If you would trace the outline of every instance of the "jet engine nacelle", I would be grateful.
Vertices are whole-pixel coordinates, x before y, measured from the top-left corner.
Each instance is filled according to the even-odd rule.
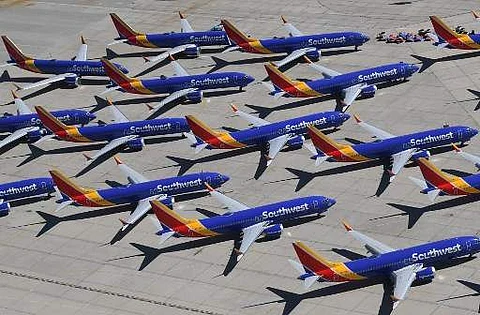
[[[293,147],[302,146],[305,140],[305,138],[303,136],[299,135],[292,138],[287,141],[287,145],[290,147]]]
[[[67,85],[67,86],[72,87],[77,87],[79,84],[80,79],[78,75],[73,74],[71,75],[66,76],[64,80]]]
[[[434,267],[427,267],[421,270],[416,273],[416,279],[414,280],[424,282],[433,280],[433,279],[435,276],[435,271],[436,271]]]
[[[41,129],[37,130],[31,131],[27,133],[27,140],[30,144],[39,140],[44,136],[48,134],[48,132],[44,129]]]
[[[10,210],[10,204],[7,202],[3,202],[1,203],[0,204],[0,217],[8,215]]]
[[[421,150],[423,151],[416,152],[416,153],[412,155],[412,159],[416,160],[420,158],[424,158],[429,159],[430,155],[431,156],[429,151],[427,150]]]
[[[185,96],[185,97],[187,101],[189,101],[193,103],[200,103],[202,100],[203,96],[203,92],[201,91],[194,91],[189,93]]]
[[[283,229],[283,225],[281,224],[274,224],[276,225],[272,225],[264,229],[263,234],[266,238],[272,239],[279,238],[281,235]]]
[[[186,57],[195,58],[199,56],[200,54],[200,48],[197,46],[193,47],[187,47],[183,53]]]
[[[374,97],[375,93],[376,93],[377,89],[376,85],[369,85],[361,89],[361,95],[363,98],[367,98]]]
[[[305,56],[309,58],[310,60],[314,61],[318,61],[320,58],[320,53],[316,50],[312,51],[310,51],[305,54]]]
[[[142,138],[139,138],[130,140],[126,143],[127,147],[127,150],[130,152],[137,152],[142,150],[145,145],[144,141]]]

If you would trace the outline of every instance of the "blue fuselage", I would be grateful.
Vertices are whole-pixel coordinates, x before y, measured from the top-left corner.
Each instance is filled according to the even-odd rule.
[[[137,45],[145,46],[147,45],[162,48],[171,48],[187,44],[193,44],[200,47],[203,46],[218,46],[229,45],[230,43],[225,32],[221,31],[200,31],[196,32],[174,33],[176,32],[159,34],[146,34],[145,36],[148,43],[139,43],[136,37],[129,38],[129,43]]]
[[[6,202],[36,196],[43,195],[55,192],[53,180],[47,176],[43,178],[36,178],[24,180],[2,184],[0,184],[0,199]]]

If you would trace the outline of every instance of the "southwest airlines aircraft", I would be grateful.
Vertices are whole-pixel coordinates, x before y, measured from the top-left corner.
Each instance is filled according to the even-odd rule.
[[[408,177],[421,188],[421,193],[426,194],[429,198],[432,203],[438,195],[465,195],[480,194],[480,174],[474,174],[462,177],[450,175],[442,171],[431,162],[420,157],[417,162],[424,178],[424,180],[420,180],[412,177]],[[462,151],[461,149],[454,145],[455,150],[463,157],[468,160],[473,161],[478,169],[480,158]]]
[[[0,118],[0,133],[8,133],[10,134],[0,141],[0,149],[10,144],[23,138],[29,143],[38,141],[48,134],[48,132],[44,127],[38,115],[32,111],[16,93],[12,91],[12,93],[17,110],[17,115],[5,114]],[[96,118],[95,114],[86,111],[74,109],[68,110],[54,111],[50,114],[66,125],[72,125],[77,124],[82,125],[87,124],[92,120]]]
[[[81,37],[81,45],[75,57],[71,60],[61,60],[53,59],[47,60],[34,58],[24,55],[16,45],[6,36],[1,36],[11,60],[6,63],[8,64],[0,65],[0,67],[15,66],[33,72],[45,74],[55,74],[52,77],[18,88],[24,90],[38,87],[56,82],[63,81],[70,86],[78,86],[81,76],[107,76],[101,62],[97,61],[91,61],[87,60],[87,46],[83,37]],[[128,73],[128,70],[123,66],[119,64],[114,65],[123,73]]]
[[[33,197],[37,196],[48,195],[55,192],[55,187],[53,182],[51,178],[47,177],[41,178],[36,178],[24,180],[2,184],[0,184],[0,216],[4,216],[9,214],[10,208],[10,202],[12,201],[24,199]]]
[[[459,34],[450,28],[439,18],[435,16],[430,16],[430,20],[432,24],[438,39],[435,44],[440,48],[447,47],[447,46],[455,49],[470,50],[475,50],[480,49],[480,34]]]
[[[237,263],[241,259],[253,243],[261,236],[276,238],[280,237],[283,229],[282,223],[310,215],[319,215],[335,204],[336,200],[321,196],[313,196],[294,199],[252,208],[238,201],[226,196],[206,185],[211,195],[229,209],[227,213],[203,219],[187,219],[181,216],[174,211],[158,201],[151,201],[152,208],[159,222],[157,235],[160,235],[160,244],[164,243],[167,239],[173,236],[180,237],[209,237],[223,234],[242,235],[240,248],[235,248]]]
[[[358,71],[343,74],[320,65],[312,63],[309,59],[305,57],[310,67],[322,74],[324,78],[306,82],[291,79],[272,64],[266,64],[265,67],[268,75],[273,85],[270,88],[270,94],[277,98],[285,95],[292,97],[319,97],[327,94],[335,96],[337,101],[337,108],[345,111],[353,102],[358,97],[373,97],[377,89],[375,84],[399,80],[405,80],[419,70],[418,66],[401,62],[379,66]]]
[[[306,56],[317,61],[321,55],[321,49],[348,47],[353,45],[356,49],[370,39],[366,34],[355,32],[346,32],[305,35],[289,22],[282,16],[284,26],[289,34],[289,37],[279,37],[264,39],[259,39],[250,37],[235,27],[232,23],[227,20],[220,20],[230,40],[238,46],[229,47],[225,52],[239,49],[246,52],[258,54],[265,54],[288,53],[287,57],[276,63],[275,64],[278,68],[301,57]]]
[[[359,162],[377,159],[393,159],[393,164],[390,173],[390,182],[397,175],[407,162],[411,159],[415,160],[421,157],[427,157],[431,154],[426,150],[436,147],[449,145],[452,143],[464,143],[468,141],[478,133],[478,130],[465,126],[452,126],[436,129],[418,132],[400,136],[396,136],[362,121],[355,115],[356,122],[378,139],[377,141],[352,145],[341,144],[330,138],[314,127],[309,127],[309,134],[316,151],[314,152],[317,166],[324,161],[349,162]]]
[[[101,156],[120,148],[124,148],[131,152],[137,152],[142,150],[145,144],[144,139],[146,137],[188,132],[190,130],[186,121],[184,118],[163,118],[150,120],[134,121],[130,121],[107,99],[115,122],[107,125],[99,125],[79,127],[65,125],[41,106],[36,106],[35,109],[43,124],[47,128],[58,138],[72,142],[90,142],[107,141],[108,143],[92,157],[85,155],[87,162],[91,162]]]
[[[123,92],[135,94],[167,94],[169,95],[150,110],[155,111],[166,104],[179,99],[183,98],[190,102],[197,103],[201,102],[203,97],[203,90],[237,87],[241,89],[254,81],[254,78],[242,72],[222,72],[206,74],[191,75],[177,62],[171,57],[172,64],[175,71],[175,76],[169,77],[162,76],[154,78],[142,79],[130,78],[120,71],[106,59],[101,59],[104,66],[109,77],[116,85],[105,90],[102,94],[115,90],[119,90]]]
[[[356,239],[363,243],[372,256],[348,262],[336,262],[328,260],[298,240],[293,245],[300,262],[289,260],[294,268],[300,273],[299,279],[303,280],[306,288],[310,287],[315,281],[343,282],[361,280],[373,277],[385,277],[392,280],[394,288],[392,297],[394,309],[400,300],[405,299],[408,291],[414,281],[426,282],[432,280],[435,275],[435,264],[461,257],[474,254],[480,251],[480,240],[478,236],[463,236],[437,241],[397,250],[354,230],[344,222],[345,229]]]
[[[115,160],[120,169],[128,179],[130,184],[125,186],[98,190],[81,187],[74,183],[62,173],[56,170],[49,171],[57,187],[66,199],[61,201],[56,211],[60,210],[69,205],[74,204],[89,207],[103,207],[133,203],[137,204],[136,208],[126,220],[121,220],[124,230],[130,225],[137,221],[150,210],[150,201],[155,200],[159,200],[166,204],[171,206],[174,201],[173,197],[177,195],[186,194],[199,191],[207,190],[206,183],[217,188],[229,180],[228,176],[212,172],[204,172],[169,178],[156,180],[150,180],[121,162],[116,156]]]
[[[182,53],[189,57],[199,57],[201,47],[206,46],[221,46],[230,45],[230,42],[225,31],[216,31],[212,30],[206,31],[195,31],[180,11],[179,13],[180,17],[181,29],[180,33],[171,32],[167,33],[152,34],[142,33],[136,31],[114,13],[110,13],[111,18],[120,37],[108,45],[120,43],[127,43],[136,46],[152,48],[169,48],[164,53],[152,58],[148,58],[148,61],[154,62],[162,60],[179,53]]]
[[[249,146],[256,146],[265,147],[268,143],[267,166],[270,165],[275,157],[285,145],[292,146],[302,146],[305,140],[303,136],[306,132],[309,125],[312,125],[322,129],[333,128],[338,127],[351,117],[348,114],[340,112],[325,112],[312,114],[283,121],[272,123],[239,110],[234,106],[232,106],[234,112],[254,126],[253,128],[232,132],[225,132],[215,131],[199,120],[191,115],[185,116],[193,134],[185,134],[194,145],[196,154],[205,148],[212,149],[230,149],[243,148]]]

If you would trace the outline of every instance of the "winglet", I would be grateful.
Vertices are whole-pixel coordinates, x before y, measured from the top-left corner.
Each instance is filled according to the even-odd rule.
[[[209,184],[205,182],[206,183],[204,183],[208,191],[211,192],[215,191],[215,189],[209,185]]]
[[[20,98],[17,93],[13,90],[11,90],[12,97],[15,99],[20,99]]]
[[[453,149],[457,152],[462,152],[462,150],[456,145],[452,143],[452,145]]]
[[[119,220],[122,224],[124,226],[128,225],[128,224],[124,219],[120,218],[119,219]]]
[[[237,106],[235,104],[231,104],[231,106],[232,110],[236,113],[238,110]]]
[[[87,159],[85,160],[89,161],[93,159],[88,155],[84,153],[83,154],[83,156]]]
[[[283,23],[287,24],[285,23],[288,23],[286,18],[284,17],[286,16],[281,15],[281,21],[282,19]]]
[[[475,19],[480,19],[480,14],[473,10],[471,10],[471,12]]]
[[[169,58],[171,61],[175,61],[174,57],[170,54],[169,53]]]
[[[117,165],[120,165],[124,163],[121,161],[117,155],[116,156],[115,154],[114,159]]]
[[[180,18],[181,19],[185,19],[185,17],[182,13],[181,11],[178,11]]]
[[[86,44],[86,43],[85,39],[83,35],[80,36],[81,42],[81,44]]]
[[[114,105],[111,99],[107,97],[106,96],[106,101],[109,106],[114,106]]]
[[[355,121],[358,123],[361,123],[362,121],[359,116],[358,114],[354,114]]]
[[[148,103],[145,103],[145,104],[149,110],[150,111],[154,110],[155,108],[155,107]]]
[[[342,223],[345,228],[348,232],[353,230],[353,229],[346,221],[342,220]]]
[[[314,63],[305,55],[303,57],[306,62],[310,64]]]

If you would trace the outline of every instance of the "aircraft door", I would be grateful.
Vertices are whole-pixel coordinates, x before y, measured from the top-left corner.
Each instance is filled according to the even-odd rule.
[[[459,129],[457,133],[458,137],[458,140],[462,141],[463,137],[463,130],[461,129]]]

